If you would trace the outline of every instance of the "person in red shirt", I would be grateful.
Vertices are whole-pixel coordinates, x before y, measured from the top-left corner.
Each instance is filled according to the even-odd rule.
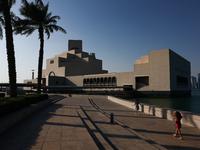
[[[176,119],[176,124],[175,125],[176,131],[174,135],[173,133],[174,137],[176,137],[178,133],[179,133],[181,141],[183,139],[182,136],[180,129],[181,128],[181,124],[180,119],[181,121],[182,117],[180,113],[181,112],[176,111],[174,114],[173,120],[174,119]]]

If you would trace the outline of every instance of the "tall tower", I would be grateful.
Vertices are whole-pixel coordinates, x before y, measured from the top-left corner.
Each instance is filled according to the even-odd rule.
[[[74,50],[75,49],[80,51],[81,53],[82,51],[82,40],[69,40],[68,45],[68,50]]]
[[[197,77],[192,76],[191,79],[191,87],[192,89],[196,88],[196,83],[197,85],[196,78]]]

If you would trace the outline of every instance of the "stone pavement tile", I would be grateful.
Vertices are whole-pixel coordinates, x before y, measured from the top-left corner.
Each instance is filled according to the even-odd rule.
[[[70,126],[69,124],[65,126],[65,125],[62,126],[62,130],[74,130],[75,132],[75,128],[72,123]]]
[[[48,130],[43,130],[39,131],[36,132],[36,130],[30,137],[30,138],[34,138],[38,137],[42,138],[46,137],[47,131]]]
[[[50,118],[46,119],[45,122],[48,123],[54,122],[53,121],[53,117],[51,115]]]
[[[88,130],[84,127],[76,127],[75,130],[75,132],[87,132]]]
[[[74,128],[73,130],[62,130],[61,135],[61,139],[62,143],[64,141],[70,141],[77,140],[77,137],[75,133],[75,132]]]
[[[89,140],[85,139],[86,140],[82,140],[78,141],[81,143],[79,143],[81,150],[99,150],[99,149],[93,140]]]
[[[51,125],[48,131],[48,133],[55,132],[61,133],[61,126],[59,125]],[[58,123],[59,123],[59,122],[58,121]]]
[[[27,142],[27,143],[23,145],[23,150],[28,149],[26,150],[31,149],[42,149],[43,143],[44,142]]]
[[[51,125],[45,124],[46,122],[44,120],[43,124],[42,124],[35,130],[48,130],[50,126]]]
[[[59,116],[55,116],[52,122],[56,122],[54,123],[60,122],[61,123],[63,118]]]
[[[73,126],[83,126],[83,124],[81,120],[82,119],[77,118],[79,119],[75,118],[77,119],[73,119],[73,123],[72,121]]]
[[[60,150],[61,148],[61,143],[59,142],[44,142],[42,148],[42,150]]]
[[[22,148],[22,150],[42,150],[39,148]]]
[[[87,132],[76,132],[77,139],[80,140],[93,140],[89,133]]]
[[[94,133],[96,137],[97,137],[99,141],[106,150],[112,150],[110,149],[114,150],[113,149],[109,144],[102,136],[99,132],[96,132]]]
[[[15,134],[14,134],[9,133],[8,135],[6,131],[5,134],[4,132],[1,136],[0,134],[0,145],[5,144],[9,144],[11,140],[15,137]]]
[[[50,132],[49,134],[48,132],[45,138],[45,142],[51,142],[49,141],[53,142],[60,141],[61,137],[61,133],[55,132]]]
[[[11,128],[7,131],[6,130],[6,134],[10,134],[18,132],[22,130],[27,127],[24,123],[24,121],[20,122],[19,124],[17,124]]]
[[[128,150],[144,150],[144,149],[136,145],[136,144],[129,140],[127,140],[123,141],[125,140],[119,142],[119,144],[123,146],[123,149]],[[148,147],[145,149],[150,150],[150,148]]]
[[[72,135],[74,136],[67,136],[61,137],[61,142],[68,141],[76,141],[77,139],[76,135]]]
[[[1,150],[21,150],[23,148],[23,144],[10,144],[6,145],[0,145]]]
[[[76,140],[72,141],[69,141],[61,142],[61,150],[69,150],[67,149],[72,150],[81,150],[80,145],[79,146],[80,141]]]
[[[12,144],[23,144],[27,142],[27,141],[30,136],[28,135],[29,136],[25,135],[19,135],[17,136],[10,141],[9,143]]]
[[[61,134],[62,138],[64,136],[71,136],[75,135],[75,129],[73,130],[74,129],[70,130],[66,130],[62,129]]]
[[[40,143],[44,142],[45,138],[46,137],[42,137],[38,136],[39,137],[30,137],[27,141],[26,143]]]

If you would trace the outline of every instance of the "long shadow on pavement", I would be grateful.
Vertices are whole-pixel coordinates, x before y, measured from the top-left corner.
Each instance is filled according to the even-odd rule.
[[[57,110],[63,106],[62,104],[55,104],[55,102],[59,101],[67,97],[62,96],[58,96],[52,95],[48,97],[52,99],[53,99],[54,104],[46,107],[34,113],[23,120],[7,131],[0,135],[0,149],[5,150],[12,150],[31,149],[41,149],[47,132],[51,124],[52,119],[51,119],[54,114]]]

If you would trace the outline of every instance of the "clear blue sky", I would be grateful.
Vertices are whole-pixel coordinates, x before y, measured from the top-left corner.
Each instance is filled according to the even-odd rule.
[[[58,25],[63,27],[67,32],[67,34],[56,32],[52,34],[49,40],[45,37],[43,70],[46,68],[46,59],[51,58],[67,50],[69,39],[79,40],[83,40],[83,51],[96,54],[96,58],[103,60],[103,69],[107,70],[110,72],[129,72],[134,71],[133,67],[135,60],[140,59],[141,56],[148,55],[148,51],[169,48],[191,62],[191,75],[196,76],[200,71],[200,0],[55,0],[42,0],[45,4],[49,1],[49,10],[54,15],[58,15],[62,18],[58,21]],[[15,51],[17,75],[17,82],[22,83],[24,79],[31,79],[31,69],[36,70],[35,74],[37,75],[39,48],[38,32],[36,32],[28,37],[19,35],[14,36]],[[4,38],[0,43],[0,83],[9,82],[8,75],[7,58]],[[21,0],[18,0],[12,9],[15,14],[19,15],[19,8],[21,4]]]

